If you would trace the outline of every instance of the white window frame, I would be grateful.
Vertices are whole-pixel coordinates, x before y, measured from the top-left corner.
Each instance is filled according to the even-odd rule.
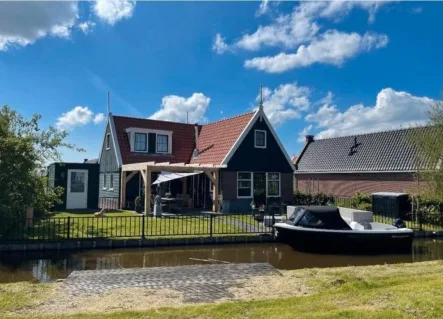
[[[159,130],[151,129],[147,129],[132,127],[125,129],[128,134],[130,144],[130,148],[131,152],[144,153],[153,152],[157,153],[157,134],[163,135],[167,135],[168,137],[168,152],[162,152],[158,154],[172,154],[172,138],[173,132],[171,131]],[[135,133],[142,133],[147,134],[147,144],[146,151],[135,151]],[[156,134],[155,149],[156,150],[150,150],[149,147],[149,133],[153,133]]]
[[[267,131],[265,130],[255,130],[254,133],[254,144],[255,148],[261,148],[265,149],[267,146]],[[264,133],[264,146],[261,146],[257,145],[257,132],[261,132]]]
[[[106,190],[107,188],[106,181],[107,183],[107,175],[105,172],[103,175],[103,190]]]
[[[269,172],[267,173],[266,174],[266,195],[268,198],[281,197],[281,173],[277,172]],[[279,178],[278,180],[279,184],[278,191],[278,195],[269,195],[269,181],[278,181],[276,180],[269,180],[269,174],[278,174]]]
[[[167,154],[171,153],[170,150],[169,146],[170,142],[170,136],[168,134],[164,134],[156,133],[156,153],[163,154]],[[158,150],[158,136],[160,136],[158,135],[167,136],[167,146],[168,150],[166,152],[162,152]]]
[[[132,151],[135,152],[144,153],[148,152],[148,147],[149,143],[148,139],[149,137],[147,133],[141,132],[137,132],[137,131],[133,133],[133,143],[131,143],[131,145],[133,149]],[[136,134],[142,134],[146,136],[145,145],[145,150],[135,150],[135,142]]]
[[[107,133],[106,136],[106,141],[105,139],[106,146],[106,150],[110,150],[110,133]]]
[[[253,198],[253,187],[254,189],[253,182],[253,174],[252,172],[248,172],[240,171],[241,172],[237,172],[236,191],[237,189],[237,198]],[[239,196],[238,194],[239,186],[239,182],[241,181],[251,181],[250,194],[249,196]],[[241,179],[239,178],[239,174],[248,174],[250,175],[250,179]]]

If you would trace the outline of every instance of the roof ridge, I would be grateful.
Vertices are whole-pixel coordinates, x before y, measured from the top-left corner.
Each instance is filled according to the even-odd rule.
[[[375,131],[366,133],[354,134],[347,135],[341,136],[330,137],[318,139],[314,139],[314,143],[316,141],[322,141],[336,139],[349,137],[364,136],[377,134],[391,132],[405,131],[407,130],[420,129],[432,127],[432,125],[425,125],[421,126],[418,126],[406,128],[400,128],[388,130]]]
[[[112,114],[113,117],[118,117],[132,119],[142,120],[153,121],[157,122],[170,123],[186,125],[194,126],[196,124],[190,123],[186,123],[173,121],[161,120],[146,118],[139,117],[135,117],[120,115],[116,115]],[[200,126],[203,124],[197,124]]]
[[[253,111],[246,112],[241,114],[239,114],[226,118],[221,119],[210,123],[202,124],[202,126],[206,126],[219,123],[224,121],[231,120],[235,118],[236,118],[250,114],[257,112],[257,110],[253,110]]]

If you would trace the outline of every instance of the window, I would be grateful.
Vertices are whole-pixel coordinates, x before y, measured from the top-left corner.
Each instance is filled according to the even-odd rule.
[[[248,172],[238,172],[237,177],[237,197],[240,198],[248,198],[252,197],[252,173]]]
[[[157,134],[157,141],[156,152],[159,153],[168,153],[168,135],[165,135]]]
[[[298,225],[308,227],[320,227],[324,226],[324,223],[318,218],[310,212],[308,212],[310,211],[306,212],[300,220],[299,219]]]
[[[110,134],[109,132],[106,136],[106,150],[109,150],[110,148]]]
[[[258,148],[266,148],[266,131],[260,130],[255,130],[255,147]]]
[[[134,148],[135,151],[146,152],[147,150],[147,134],[143,133],[135,133]]]
[[[85,172],[71,172],[70,187],[70,192],[73,193],[84,193],[85,191]]]
[[[107,186],[107,175],[108,174],[104,173],[103,178],[103,189],[105,190]]]
[[[113,185],[114,187],[113,182],[113,175],[111,172],[110,177],[110,190],[113,190]]]
[[[267,176],[268,180],[267,181],[268,185],[267,186],[267,196],[270,197],[279,197],[280,195],[280,173],[268,173]]]

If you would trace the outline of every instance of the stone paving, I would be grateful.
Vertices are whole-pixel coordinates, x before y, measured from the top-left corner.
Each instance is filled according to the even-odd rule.
[[[171,289],[183,292],[184,302],[211,302],[223,298],[230,298],[234,297],[229,293],[229,288],[234,287],[240,287],[245,280],[257,276],[263,276],[277,274],[279,273],[274,267],[267,263],[250,263],[246,264],[218,264],[169,267],[137,268],[126,269],[104,270],[75,271],[70,274],[64,282],[63,285],[69,295],[76,296],[98,294],[120,288],[141,287],[153,289],[160,289],[164,288]]]

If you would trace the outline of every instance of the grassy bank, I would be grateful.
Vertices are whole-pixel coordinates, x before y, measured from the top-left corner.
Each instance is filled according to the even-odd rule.
[[[89,297],[81,301],[84,306],[73,311],[69,304],[76,302],[72,298],[65,303],[61,303],[59,311],[55,308],[48,310],[55,301],[63,297],[52,295],[56,288],[56,284],[45,285],[26,283],[0,285],[0,314],[16,318],[33,316],[47,318],[54,314],[53,318],[157,318],[161,319],[188,318],[216,318],[220,319],[241,318],[261,319],[270,318],[419,318],[441,318],[443,314],[443,261],[408,264],[341,268],[282,271],[282,276],[271,276],[252,279],[239,288],[231,290],[237,301],[205,305],[184,305],[179,303],[180,297],[176,292],[169,295],[169,299],[146,289],[132,288],[109,295],[96,298]]]

